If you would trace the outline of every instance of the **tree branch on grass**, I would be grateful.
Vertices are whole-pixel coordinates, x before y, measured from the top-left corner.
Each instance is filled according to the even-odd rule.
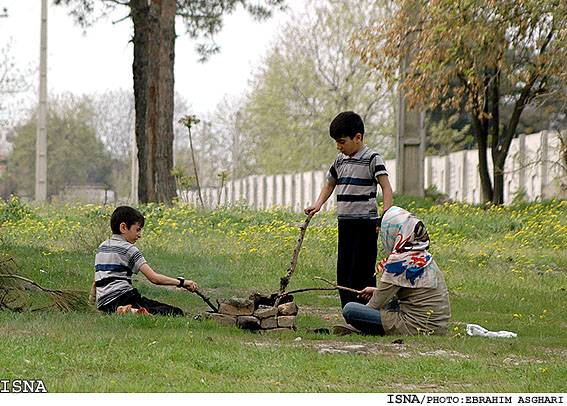
[[[87,307],[87,304],[84,292],[69,290],[55,290],[44,288],[36,282],[30,279],[18,275],[10,274],[0,274],[0,278],[5,279],[16,279],[32,286],[46,293],[49,298],[58,309],[64,311],[76,311]],[[26,288],[20,285],[21,286],[12,286],[7,289],[14,289],[20,292]]]

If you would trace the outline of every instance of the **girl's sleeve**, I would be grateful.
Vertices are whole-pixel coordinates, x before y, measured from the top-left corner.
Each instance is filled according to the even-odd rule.
[[[380,282],[379,286],[374,292],[372,297],[367,305],[370,307],[377,309],[381,309],[385,307],[389,302],[397,293],[400,287],[387,282]]]

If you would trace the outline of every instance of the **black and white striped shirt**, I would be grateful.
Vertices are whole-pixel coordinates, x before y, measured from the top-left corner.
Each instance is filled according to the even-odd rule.
[[[332,184],[336,186],[337,200],[337,213],[339,219],[378,219],[378,213],[376,198],[377,194],[378,176],[383,175],[388,175],[384,162],[379,154],[364,146],[361,150],[352,157],[340,153],[327,174],[327,180]]]
[[[140,266],[147,262],[137,247],[129,242],[122,236],[115,234],[111,238],[100,244],[95,257],[95,280],[97,303],[99,308],[109,303],[124,293],[133,289],[132,282],[132,275],[138,273]]]

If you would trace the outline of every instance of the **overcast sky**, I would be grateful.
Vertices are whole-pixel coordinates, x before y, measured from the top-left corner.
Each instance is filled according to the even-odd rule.
[[[120,11],[110,20],[102,20],[85,32],[74,24],[65,7],[52,5],[49,0],[48,29],[48,93],[57,93],[68,91],[77,94],[100,92],[121,88],[132,89],[132,72],[133,46],[129,41],[132,35],[132,25],[129,19],[113,25],[112,20],[117,20],[126,15],[126,9]],[[256,22],[240,9],[236,13],[226,18],[224,27],[216,40],[222,51],[203,64],[197,62],[198,56],[194,50],[195,42],[184,36],[181,24],[175,28],[179,36],[176,42],[175,75],[175,90],[186,98],[197,115],[213,109],[223,96],[238,94],[245,90],[254,69],[267,49],[278,29],[288,16],[280,11],[271,19],[265,22]],[[40,26],[41,16],[41,0],[0,0],[0,15],[3,8],[7,8],[8,17],[0,18],[0,48],[12,39],[12,54],[20,67],[28,64],[39,65]],[[300,7],[304,0],[289,0],[288,4],[295,8]]]

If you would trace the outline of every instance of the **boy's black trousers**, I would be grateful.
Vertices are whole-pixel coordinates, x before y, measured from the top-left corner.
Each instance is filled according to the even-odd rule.
[[[376,231],[377,220],[363,219],[338,219],[338,249],[337,272],[337,284],[343,286],[358,290],[361,290],[368,286],[376,287],[376,277],[374,276],[377,256],[377,243],[378,235]],[[342,308],[349,302],[357,302],[367,304],[366,300],[357,297],[356,293],[339,290]]]
[[[119,296],[106,305],[98,308],[100,310],[109,313],[113,313],[121,306],[132,305],[133,308],[145,308],[150,314],[171,315],[182,316],[184,315],[183,311],[179,308],[172,306],[141,296],[137,289],[133,289]]]

